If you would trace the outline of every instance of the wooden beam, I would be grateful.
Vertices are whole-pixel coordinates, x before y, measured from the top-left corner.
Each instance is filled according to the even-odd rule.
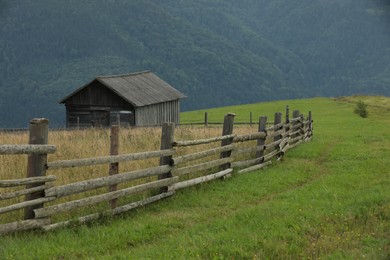
[[[136,208],[141,207],[160,200],[166,198],[175,194],[175,193],[176,192],[172,191],[171,192],[163,193],[154,196],[138,201],[134,202],[118,207],[117,208],[100,213],[91,214],[86,216],[78,217],[77,222],[81,224],[89,222],[93,220],[99,219],[101,217],[109,215],[115,215],[129,211]],[[66,221],[53,224],[44,226],[43,229],[46,231],[50,231],[59,228],[68,226],[74,223],[74,222],[75,221],[71,220],[70,221]]]
[[[233,138],[233,142],[242,142],[254,140],[258,140],[258,139],[267,137],[267,134],[264,132],[258,132],[254,133],[248,134],[237,136]]]
[[[265,146],[257,146],[253,147],[249,147],[239,148],[235,148],[233,151],[233,155],[237,155],[246,153],[250,153],[255,152],[264,151]]]
[[[0,226],[0,234],[6,234],[21,231],[29,230],[43,227],[44,226],[50,224],[50,219],[46,218],[41,218],[43,219],[32,219],[14,222],[1,225]]]
[[[150,189],[159,188],[164,186],[168,186],[178,181],[178,177],[173,177],[139,185],[116,191],[94,196],[64,203],[46,207],[40,209],[34,210],[36,218],[41,218],[53,215],[62,212],[73,210],[71,209],[82,207],[99,203],[104,201],[108,201],[117,198],[126,196],[145,191]]]
[[[175,141],[173,145],[174,146],[178,147],[187,146],[197,145],[206,144],[210,143],[224,140],[233,138],[236,135],[232,134],[230,135],[228,135],[216,137],[206,139],[202,139],[186,141]]]
[[[252,172],[263,168],[273,163],[270,161],[269,161],[261,164],[259,164],[255,165],[238,171],[237,173],[243,173]]]
[[[87,180],[51,188],[45,191],[46,196],[55,196],[58,198],[70,195],[79,193],[93,189],[104,187],[121,183],[140,178],[153,176],[163,174],[170,171],[172,167],[165,165],[161,166],[138,170],[105,177]]]
[[[30,145],[0,145],[0,154],[51,154],[55,152],[56,150],[56,146],[54,145],[44,145],[32,144]]]
[[[38,205],[41,205],[46,202],[52,201],[56,199],[55,197],[47,197],[43,198],[40,198],[32,200],[25,201],[20,203],[18,203],[3,207],[0,208],[0,214],[20,209]]]
[[[234,159],[230,157],[226,157],[228,158],[224,158],[215,160],[186,167],[178,168],[173,169],[172,171],[173,175],[178,176],[194,172],[205,170],[228,163],[232,162]]]
[[[103,164],[110,163],[116,163],[120,162],[145,159],[158,157],[165,156],[169,156],[175,154],[175,150],[170,149],[168,150],[162,150],[145,152],[128,154],[112,156],[107,156],[92,158],[75,159],[71,160],[65,160],[52,162],[47,164],[47,168],[50,169],[67,168],[74,167],[87,166]]]
[[[173,158],[172,159],[170,163],[171,166],[176,166],[179,164],[188,162],[194,160],[198,159],[212,155],[220,153],[220,152],[231,151],[234,149],[234,145],[230,145],[226,146],[220,147],[196,153],[184,155],[179,157]]]
[[[33,193],[39,191],[45,190],[49,188],[53,187],[53,183],[47,183],[47,184],[40,186],[35,187],[27,189],[20,190],[12,192],[4,193],[0,194],[0,200],[15,198],[20,196]]]
[[[233,170],[232,168],[228,168],[230,169],[223,170],[219,172],[215,173],[189,180],[176,183],[170,186],[169,187],[168,191],[173,191],[184,188],[196,185],[202,183],[217,179],[227,175],[233,172]]]
[[[0,187],[11,187],[20,186],[24,185],[41,183],[54,181],[56,180],[56,176],[41,176],[39,177],[31,177],[22,179],[6,180],[0,180]]]

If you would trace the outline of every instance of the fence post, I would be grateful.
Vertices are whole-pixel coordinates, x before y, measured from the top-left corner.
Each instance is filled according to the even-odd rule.
[[[119,125],[113,125],[112,127],[111,125],[110,140],[110,155],[118,155],[119,153]],[[109,167],[109,176],[114,175],[119,173],[119,163],[111,163]],[[117,207],[117,199],[114,199],[110,201],[111,208],[113,209]],[[109,187],[109,192],[116,191],[117,189],[117,185],[115,184],[110,186]]]
[[[274,126],[278,125],[278,124],[282,123],[282,113],[278,112],[276,112],[274,116]],[[275,142],[281,139],[281,135],[279,134],[275,136],[274,135],[273,141]],[[282,126],[283,127],[278,127],[276,128],[275,126],[274,131],[275,132],[280,130],[284,127]],[[277,148],[275,149],[278,149],[280,153],[280,147],[279,145],[275,147]],[[276,155],[278,156],[281,154]]]
[[[312,111],[309,111],[308,117],[309,123],[308,128],[309,134],[308,138],[311,138],[313,134],[312,121]]]
[[[225,115],[224,120],[222,134],[223,136],[227,135],[231,135],[233,132],[234,120],[235,114],[233,113],[227,113],[229,114]],[[228,138],[230,139],[225,139],[221,141],[221,146],[231,145],[233,138]],[[222,158],[226,158],[231,156],[231,151],[227,151],[225,152],[221,152],[220,156],[221,160]],[[223,170],[230,168],[231,164],[229,163],[228,163],[220,166],[220,169]]]
[[[287,105],[286,108],[285,123],[288,124],[290,120],[289,117],[289,112],[290,114],[289,110],[290,112],[289,105]]]
[[[266,137],[262,138],[259,138],[257,141],[257,146],[258,150],[259,148],[263,149],[261,150],[256,151],[256,157],[259,158],[263,157],[264,155],[264,147],[266,139]],[[267,117],[265,116],[261,116],[259,119],[259,123],[258,132],[266,132],[266,127]],[[261,164],[263,161],[262,159],[262,161]]]
[[[162,125],[161,146],[161,150],[172,149],[173,149],[174,138],[175,124],[173,123],[163,123]],[[165,156],[160,158],[160,165],[169,165],[172,158],[172,156]],[[172,177],[172,174],[170,170],[168,173],[165,173],[158,176],[158,180]],[[160,189],[160,193],[164,193],[168,191],[168,187],[161,187]]]
[[[251,128],[253,123],[252,120],[252,112],[250,112],[250,126]]]
[[[204,119],[204,124],[206,128],[208,125],[208,112],[205,112]]]
[[[293,113],[293,119],[299,118],[300,117],[300,113],[299,110],[294,110]],[[294,133],[297,129],[296,130],[295,126],[301,123],[299,122],[295,120],[294,120],[292,124],[292,127],[294,130],[293,129]],[[300,135],[298,134],[294,134],[296,135],[289,137],[292,139],[297,137],[298,136]]]
[[[300,131],[301,129],[300,134],[301,138],[299,139],[303,140],[305,132],[304,125],[304,115],[302,114],[300,114],[300,119],[301,123],[300,121],[301,124]]]
[[[44,118],[35,118],[30,121],[29,126],[29,144],[48,144],[48,128],[49,120]],[[26,178],[33,177],[45,176],[46,172],[47,154],[32,154],[28,156],[27,171]],[[43,203],[34,206],[26,207],[24,213],[24,219],[32,219],[36,216],[32,210],[43,207]],[[37,191],[39,192],[32,193],[25,196],[25,201],[41,198],[45,196],[44,191]],[[26,185],[26,189],[44,185],[44,183],[39,183],[33,184]]]

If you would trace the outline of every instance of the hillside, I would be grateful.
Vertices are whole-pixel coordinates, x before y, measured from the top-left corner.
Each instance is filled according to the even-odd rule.
[[[302,1],[259,1],[249,0],[244,3],[231,0],[172,1],[154,0],[137,1],[113,0],[82,1],[6,0],[0,2],[0,88],[2,95],[0,101],[0,127],[24,127],[32,117],[48,117],[54,125],[64,125],[64,108],[56,103],[61,98],[98,75],[107,74],[117,74],[145,70],[151,70],[189,97],[182,105],[183,110],[187,110],[281,99],[317,96],[336,96],[358,93],[389,94],[390,72],[390,35],[388,29],[390,14],[388,2],[384,0]]]

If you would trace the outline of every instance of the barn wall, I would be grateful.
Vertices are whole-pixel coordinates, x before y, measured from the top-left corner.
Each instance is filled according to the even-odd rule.
[[[135,122],[134,121],[134,109],[127,107],[114,107],[92,106],[73,105],[69,106],[66,106],[66,127],[74,127],[109,126],[117,123],[117,115],[120,114],[120,120],[122,125],[127,126],[133,126]],[[132,112],[131,114],[125,113],[127,114],[120,113],[120,111]]]
[[[180,113],[179,100],[174,100],[176,101],[172,101],[151,105],[149,106],[139,107],[135,109],[135,120],[136,126],[156,126],[160,125],[165,122],[172,122],[178,124],[180,121],[180,117],[179,119]]]
[[[124,125],[134,125],[134,107],[112,91],[97,81],[94,81],[83,89],[66,100],[65,104],[66,108],[66,123],[67,127],[74,127],[109,126],[112,124],[116,123],[116,115],[118,111],[132,111],[132,116],[121,114],[120,117]]]

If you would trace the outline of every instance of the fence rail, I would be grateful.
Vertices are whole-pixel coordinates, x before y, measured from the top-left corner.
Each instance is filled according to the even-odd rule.
[[[44,119],[33,119],[30,123],[30,138],[41,142],[32,141],[27,145],[0,145],[0,154],[8,155],[17,154],[25,154],[29,155],[27,177],[23,179],[7,180],[0,180],[0,189],[7,188],[7,192],[1,192],[0,200],[6,200],[26,195],[26,201],[14,203],[0,208],[0,214],[21,209],[25,210],[25,219],[0,225],[0,234],[10,233],[23,230],[37,229],[50,230],[76,222],[83,223],[107,215],[115,215],[165,198],[174,195],[177,190],[217,179],[227,178],[233,174],[253,171],[261,169],[271,164],[273,159],[281,159],[288,150],[304,142],[311,140],[313,135],[312,118],[311,111],[306,119],[296,110],[290,119],[288,108],[286,108],[286,121],[282,123],[282,113],[276,113],[272,126],[268,126],[267,117],[259,117],[258,131],[242,135],[233,134],[234,114],[229,114],[225,117],[221,136],[204,139],[192,140],[175,140],[174,135],[175,126],[171,123],[163,124],[161,140],[161,150],[118,155],[117,151],[119,128],[113,125],[111,132],[111,155],[102,157],[76,159],[47,162],[47,154],[56,152],[56,146],[47,144],[48,121]],[[91,166],[89,165],[110,164],[109,176],[91,179],[63,185],[55,185],[57,179],[56,175],[46,175],[48,171],[73,167]],[[97,204],[103,202],[111,202],[111,208],[106,210],[69,220],[53,223],[53,216],[60,213]],[[136,160],[144,160],[150,158],[160,158],[160,166],[120,173],[118,171],[118,163]],[[146,197],[117,207],[117,199],[143,193]],[[83,193],[104,187],[110,188],[104,193],[100,194]],[[194,149],[184,149],[190,146],[198,146],[204,149],[199,152],[190,152]],[[26,185],[25,189],[9,191],[12,187],[22,186]],[[63,199],[59,198],[78,194],[82,197]],[[138,183],[134,180],[143,179],[146,183]],[[118,184],[128,184],[119,189]],[[44,204],[50,202],[49,206]]]

